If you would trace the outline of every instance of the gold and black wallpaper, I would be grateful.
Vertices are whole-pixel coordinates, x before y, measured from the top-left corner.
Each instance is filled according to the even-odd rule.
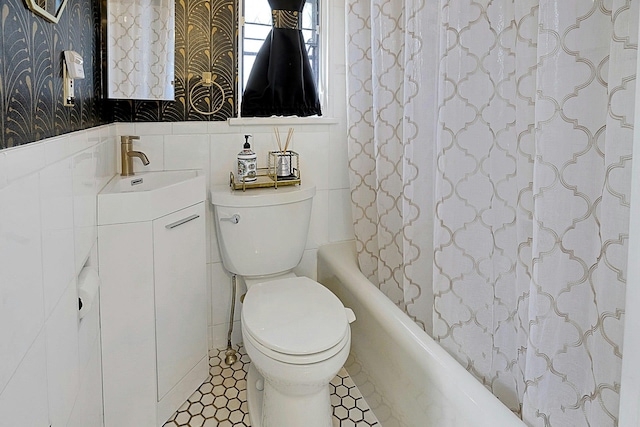
[[[0,149],[13,147],[56,135],[100,125],[111,119],[103,114],[101,98],[99,49],[100,19],[99,2],[80,0],[69,0],[58,24],[51,23],[29,11],[22,0],[0,0],[0,123],[2,131],[0,138]],[[79,52],[84,58],[85,79],[75,81],[76,104],[73,108],[63,107],[62,54],[69,49]]]
[[[172,102],[115,100],[105,100],[102,85],[102,53],[101,0],[69,0],[58,24],[51,23],[31,13],[26,7],[23,0],[0,0],[0,123],[2,130],[0,138],[0,149],[13,147],[53,136],[112,122],[187,121],[225,120],[235,115],[236,95],[237,0],[176,0],[176,99]],[[76,104],[73,108],[63,107],[62,54],[67,48],[78,52],[84,57],[85,79],[75,81]],[[215,84],[212,89],[199,85],[202,72],[211,71]],[[212,115],[203,115],[194,110],[192,104],[201,111],[207,112],[221,104],[220,110]],[[225,92],[223,96],[218,86]],[[193,102],[188,99],[192,94]]]
[[[175,31],[176,52],[175,57],[175,101],[138,101],[124,100],[112,101],[114,105],[113,112],[115,121],[123,122],[140,121],[197,121],[224,120],[235,115],[235,93],[237,69],[236,63],[237,29],[237,14],[236,0],[176,0]],[[211,72],[215,84],[210,88],[200,85],[202,72]],[[219,107],[219,111],[211,115],[200,114],[196,109],[206,113]]]

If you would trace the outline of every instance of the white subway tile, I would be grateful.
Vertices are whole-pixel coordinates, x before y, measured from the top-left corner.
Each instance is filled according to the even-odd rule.
[[[269,151],[277,151],[278,147],[273,130],[268,132],[260,132],[246,133],[252,135],[249,139],[252,149],[258,155],[258,167],[264,167]],[[240,134],[232,137],[236,145],[235,146],[237,152],[242,151],[245,140],[244,134]],[[284,132],[280,131],[281,144],[284,149],[286,138],[286,129]]]
[[[20,178],[34,173],[41,169],[46,165],[44,144],[40,143],[33,143],[10,149],[6,151],[7,178],[9,182],[14,181]]]
[[[164,137],[161,135],[142,135],[139,140],[133,140],[133,150],[143,152],[147,157],[149,161],[148,165],[144,166],[141,160],[137,158],[133,158],[134,172],[159,171],[164,170]],[[118,142],[117,158],[121,160],[120,151],[120,146]],[[122,171],[118,168],[118,172]],[[120,167],[120,161],[118,166]]]
[[[303,256],[298,266],[294,269],[294,273],[298,276],[303,276],[308,277],[314,280],[317,280],[317,249],[310,249],[304,251]]]
[[[189,122],[173,122],[173,135],[198,134],[206,135],[209,133],[208,128],[208,122],[196,122],[193,121]]]
[[[116,123],[115,126],[114,130],[114,134],[117,138],[117,143],[120,143],[120,136],[129,135],[135,135],[135,124],[133,123]]]
[[[209,263],[217,263],[221,262],[221,257],[219,248],[217,240],[217,236],[215,224],[215,214],[213,205],[207,200],[208,206],[208,215],[207,220],[209,225],[208,230],[208,235],[210,238],[209,243]]]
[[[210,326],[209,324],[207,333],[208,335],[208,346],[209,350],[211,350],[215,349],[213,342],[214,338],[214,328],[211,324]]]
[[[207,133],[210,134],[235,134],[239,132],[237,127],[229,126],[228,121],[211,121],[207,123]]]
[[[211,264],[211,286],[212,300],[211,304],[212,310],[212,321],[213,325],[219,324],[228,321],[229,317],[231,300],[231,274],[225,270],[221,263]],[[236,312],[234,313],[237,317],[240,313],[239,296],[242,293],[238,293],[236,300]],[[242,288],[242,284],[238,283],[238,288]]]
[[[100,347],[100,341],[96,339],[92,343],[89,350],[90,358],[80,380],[80,386],[77,398],[67,427],[98,427],[102,426],[103,415],[102,402],[102,377]]]
[[[0,383],[0,413],[2,417],[0,423],[4,426],[49,426],[49,413],[47,392],[48,388],[46,382],[47,375],[46,364],[46,351],[44,333],[41,333],[34,342],[9,383],[5,389]]]
[[[78,393],[79,383],[78,327],[78,303],[75,280],[67,286],[66,291],[46,323],[47,373],[49,396],[49,405],[50,421],[52,426],[66,426]]]
[[[152,122],[144,123],[140,122],[134,124],[134,129],[135,135],[141,136],[150,135],[168,135],[172,134],[172,123],[168,122]]]
[[[330,134],[330,138],[328,146],[328,167],[327,171],[328,179],[328,187],[330,190],[337,189],[348,189],[350,184],[349,179],[348,152],[346,136],[346,131],[342,125],[336,127]]]
[[[205,200],[205,224],[206,260],[207,263],[211,263],[211,229],[214,225],[213,220],[213,207],[209,201],[208,190],[205,190],[207,193]],[[205,185],[209,181],[205,181]]]
[[[209,139],[208,135],[200,134],[202,135],[173,135],[165,136],[164,145],[164,160],[165,170],[198,169],[208,170],[209,166]]]
[[[306,249],[315,249],[329,241],[328,237],[329,233],[327,226],[328,220],[328,190],[317,190],[313,201],[312,214],[307,242]]]
[[[73,157],[72,162],[74,213],[74,235],[75,257],[75,274],[79,273],[95,242],[97,235],[97,220],[96,203],[97,187],[96,180],[97,160],[96,147],[77,154]]]
[[[0,391],[5,387],[10,377],[44,325],[41,229],[38,182],[38,175],[32,175],[13,182],[0,191],[0,267],[0,347]]]
[[[117,134],[116,132],[118,128],[117,123],[113,123],[113,124],[104,125],[100,127],[101,133],[101,137],[103,140],[107,138],[116,138],[114,137],[118,135]]]
[[[44,148],[45,152],[45,160],[47,165],[53,164],[70,156],[71,152],[68,135],[63,135],[57,137],[49,138],[43,141]]]
[[[211,327],[213,324],[212,301],[212,264],[207,262],[207,274],[206,278],[207,282],[206,291],[206,295],[208,303],[207,306],[207,314],[208,312],[207,323],[208,327]]]
[[[329,15],[328,20],[331,27],[336,31],[331,31],[329,38],[330,42],[331,50],[328,52],[330,56],[329,63],[334,67],[340,66],[344,67],[346,62],[345,47],[346,49],[345,36],[345,20],[344,3],[334,5],[329,8]],[[335,92],[331,91],[332,96],[336,96]],[[331,74],[331,78],[335,76],[335,74]]]
[[[330,168],[329,159],[329,147],[330,141],[328,132],[300,132],[296,131],[292,139],[291,148],[300,154],[300,172],[303,180],[315,184],[318,190],[325,190],[329,188],[328,172]]]
[[[42,251],[45,318],[49,315],[64,291],[67,285],[73,278],[75,274],[73,187],[73,179],[70,158],[49,166],[40,172],[40,212],[42,228]]]
[[[66,144],[69,148],[69,153],[72,154],[78,153],[88,148],[89,144],[86,131],[79,131],[64,135],[68,138]]]
[[[351,209],[351,193],[349,189],[341,189],[339,190],[329,190],[328,207],[329,205],[328,217],[329,242],[335,242],[354,239],[354,233]]]
[[[92,147],[100,143],[101,141],[102,136],[102,132],[100,127],[95,127],[86,130],[86,135],[88,147]]]
[[[228,320],[224,323],[218,324],[213,326],[213,331],[211,339],[211,349],[223,349],[227,347],[228,329]],[[236,346],[235,345],[243,341],[241,327],[241,321],[238,320],[233,322],[232,341],[232,345]]]
[[[7,186],[8,181],[7,172],[7,164],[6,157],[5,153],[1,152],[0,153],[0,190],[1,190],[6,186]]]
[[[78,357],[80,369],[80,378],[82,379],[85,370],[92,357],[95,350],[96,341],[99,341],[100,333],[99,302],[99,293],[95,295],[95,299],[92,304],[91,310],[86,313],[82,319],[79,319],[78,338],[79,355]]]
[[[97,184],[96,183],[98,193],[117,172],[114,138],[108,136],[102,143],[97,146],[97,170],[96,174]]]
[[[224,138],[217,140],[220,137],[217,135],[211,135],[211,147],[210,160],[211,158],[210,175],[210,185],[229,185],[230,172],[234,171],[237,166],[237,155],[243,147],[232,140]]]

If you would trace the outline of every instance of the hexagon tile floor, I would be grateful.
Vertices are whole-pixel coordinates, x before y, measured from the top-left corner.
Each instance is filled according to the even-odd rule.
[[[163,427],[216,427],[251,427],[247,408],[246,395],[246,376],[248,365],[250,361],[241,344],[236,346],[240,359],[230,367],[223,364],[225,349],[210,353],[210,375],[207,381],[201,385],[166,423]],[[345,369],[343,368],[331,383],[331,400],[333,408],[333,427],[381,427],[375,416]]]

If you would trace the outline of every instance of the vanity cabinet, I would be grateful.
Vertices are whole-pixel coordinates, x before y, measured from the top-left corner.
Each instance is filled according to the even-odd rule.
[[[135,426],[140,427],[161,426],[208,377],[206,280],[205,203],[201,202],[147,221],[98,225],[98,252],[101,281],[101,321],[103,345],[104,411],[105,427]]]

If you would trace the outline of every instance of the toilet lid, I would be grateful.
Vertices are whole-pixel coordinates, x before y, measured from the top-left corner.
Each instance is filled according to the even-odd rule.
[[[321,352],[338,344],[344,337],[349,326],[343,304],[333,293],[320,284],[306,277],[296,277],[260,283],[252,286],[245,296],[242,313],[243,328],[258,342],[269,349],[282,353],[294,355],[303,355]]]

